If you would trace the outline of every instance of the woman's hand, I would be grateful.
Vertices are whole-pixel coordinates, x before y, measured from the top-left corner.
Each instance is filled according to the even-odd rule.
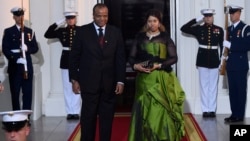
[[[134,64],[134,70],[136,70],[142,72],[149,73],[155,70],[157,70],[161,68],[161,64],[155,63],[154,63],[152,68],[146,68],[142,66],[144,65],[140,64]]]
[[[140,72],[149,73],[151,72],[151,69],[149,68],[142,67],[144,66],[141,64],[134,64],[133,68],[135,68],[133,69]]]
[[[154,63],[152,68],[150,70],[151,72],[155,70],[157,70],[161,68],[161,64],[155,63]]]

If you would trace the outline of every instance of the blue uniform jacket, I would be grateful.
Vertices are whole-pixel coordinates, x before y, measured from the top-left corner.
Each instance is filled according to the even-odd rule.
[[[4,30],[4,33],[2,43],[2,47],[4,55],[7,57],[8,61],[8,73],[16,74],[19,73],[23,73],[24,69],[23,64],[17,64],[16,62],[18,58],[22,57],[22,52],[20,48],[21,42],[21,32],[18,30],[16,25],[13,26]],[[32,54],[36,53],[38,51],[38,47],[35,35],[31,29],[27,27],[24,27],[24,42],[27,46],[28,50],[26,52],[27,67],[29,75],[33,75],[33,69],[31,55]],[[20,52],[13,52],[13,50],[20,50]]]
[[[247,70],[249,69],[248,58],[248,52],[250,49],[250,26],[247,26],[245,27],[246,24],[241,21],[235,28],[233,31],[231,30],[232,26],[229,26],[228,29],[228,40],[231,42],[231,46],[228,55],[227,65],[226,67],[227,71],[236,71]]]

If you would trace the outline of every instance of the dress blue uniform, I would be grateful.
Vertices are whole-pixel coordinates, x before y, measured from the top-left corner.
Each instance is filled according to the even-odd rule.
[[[67,119],[79,119],[79,115],[81,107],[81,99],[80,94],[75,94],[72,90],[72,85],[69,78],[69,71],[68,73],[69,65],[69,56],[73,43],[73,39],[77,31],[81,27],[74,25],[67,25],[67,27],[58,27],[61,26],[56,24],[58,23],[53,23],[47,30],[44,36],[49,39],[58,38],[60,41],[62,45],[62,50],[60,62],[60,67],[62,71],[62,75],[63,87],[65,103],[65,107],[67,115]],[[76,12],[65,12],[65,16],[68,20],[76,18]]]
[[[12,102],[12,106],[13,110],[27,109],[29,110],[31,109],[32,101],[32,93],[33,71],[33,67],[32,63],[31,54],[33,54],[37,52],[38,51],[38,47],[35,35],[33,31],[29,28],[24,26],[23,31],[24,39],[24,43],[27,47],[27,51],[25,52],[27,65],[28,77],[26,80],[24,77],[24,64],[21,64],[17,63],[18,59],[22,58],[22,51],[20,47],[21,45],[21,33],[19,29],[20,25],[17,24],[13,26],[4,30],[4,33],[2,42],[2,46],[3,52],[6,57],[8,60],[8,69],[7,71],[9,75],[9,80]],[[13,12],[14,18],[19,18],[24,15],[24,11],[20,8],[15,7],[11,10],[12,14]],[[20,91],[22,88],[22,108],[19,101],[20,97]]]
[[[196,20],[198,19],[192,19],[192,20],[185,24],[181,27],[181,31],[185,33],[193,35],[197,40],[199,44],[199,48],[197,53],[196,64],[197,68],[198,66],[199,76],[200,88],[201,104],[201,108],[203,113],[203,117],[215,117],[215,113],[217,105],[217,98],[218,84],[219,72],[218,68],[220,63],[219,57],[220,58],[219,52],[221,52],[223,47],[223,43],[224,33],[222,28],[218,26],[213,24],[213,20],[211,23],[206,22],[202,25],[198,24],[200,22]],[[213,9],[202,9],[201,12],[207,19],[205,20],[212,20],[214,19],[210,19],[214,14],[215,10]]]
[[[231,44],[228,54],[227,64],[226,67],[228,79],[229,89],[229,96],[232,115],[230,117],[226,118],[225,117],[225,122],[234,122],[243,121],[245,114],[246,99],[247,89],[247,74],[249,69],[248,58],[248,52],[250,49],[250,26],[247,25],[241,21],[237,21],[232,24],[232,25],[228,27],[228,40]],[[230,6],[229,8],[230,17],[235,16],[234,13],[237,12],[241,12],[242,7],[234,6]]]

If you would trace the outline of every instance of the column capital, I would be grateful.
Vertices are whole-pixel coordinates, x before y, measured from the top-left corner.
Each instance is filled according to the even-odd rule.
[[[78,0],[64,0],[64,11],[75,11],[73,12],[78,11],[77,7],[78,3]]]

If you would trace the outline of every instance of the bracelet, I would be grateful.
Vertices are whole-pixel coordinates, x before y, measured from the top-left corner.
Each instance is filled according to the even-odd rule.
[[[133,66],[134,71],[135,70],[136,70],[135,64],[136,65],[135,63]]]
[[[162,67],[162,64],[160,63],[161,64],[157,64],[159,65],[159,69],[163,68]]]
[[[73,84],[77,81],[72,79],[71,82]]]

